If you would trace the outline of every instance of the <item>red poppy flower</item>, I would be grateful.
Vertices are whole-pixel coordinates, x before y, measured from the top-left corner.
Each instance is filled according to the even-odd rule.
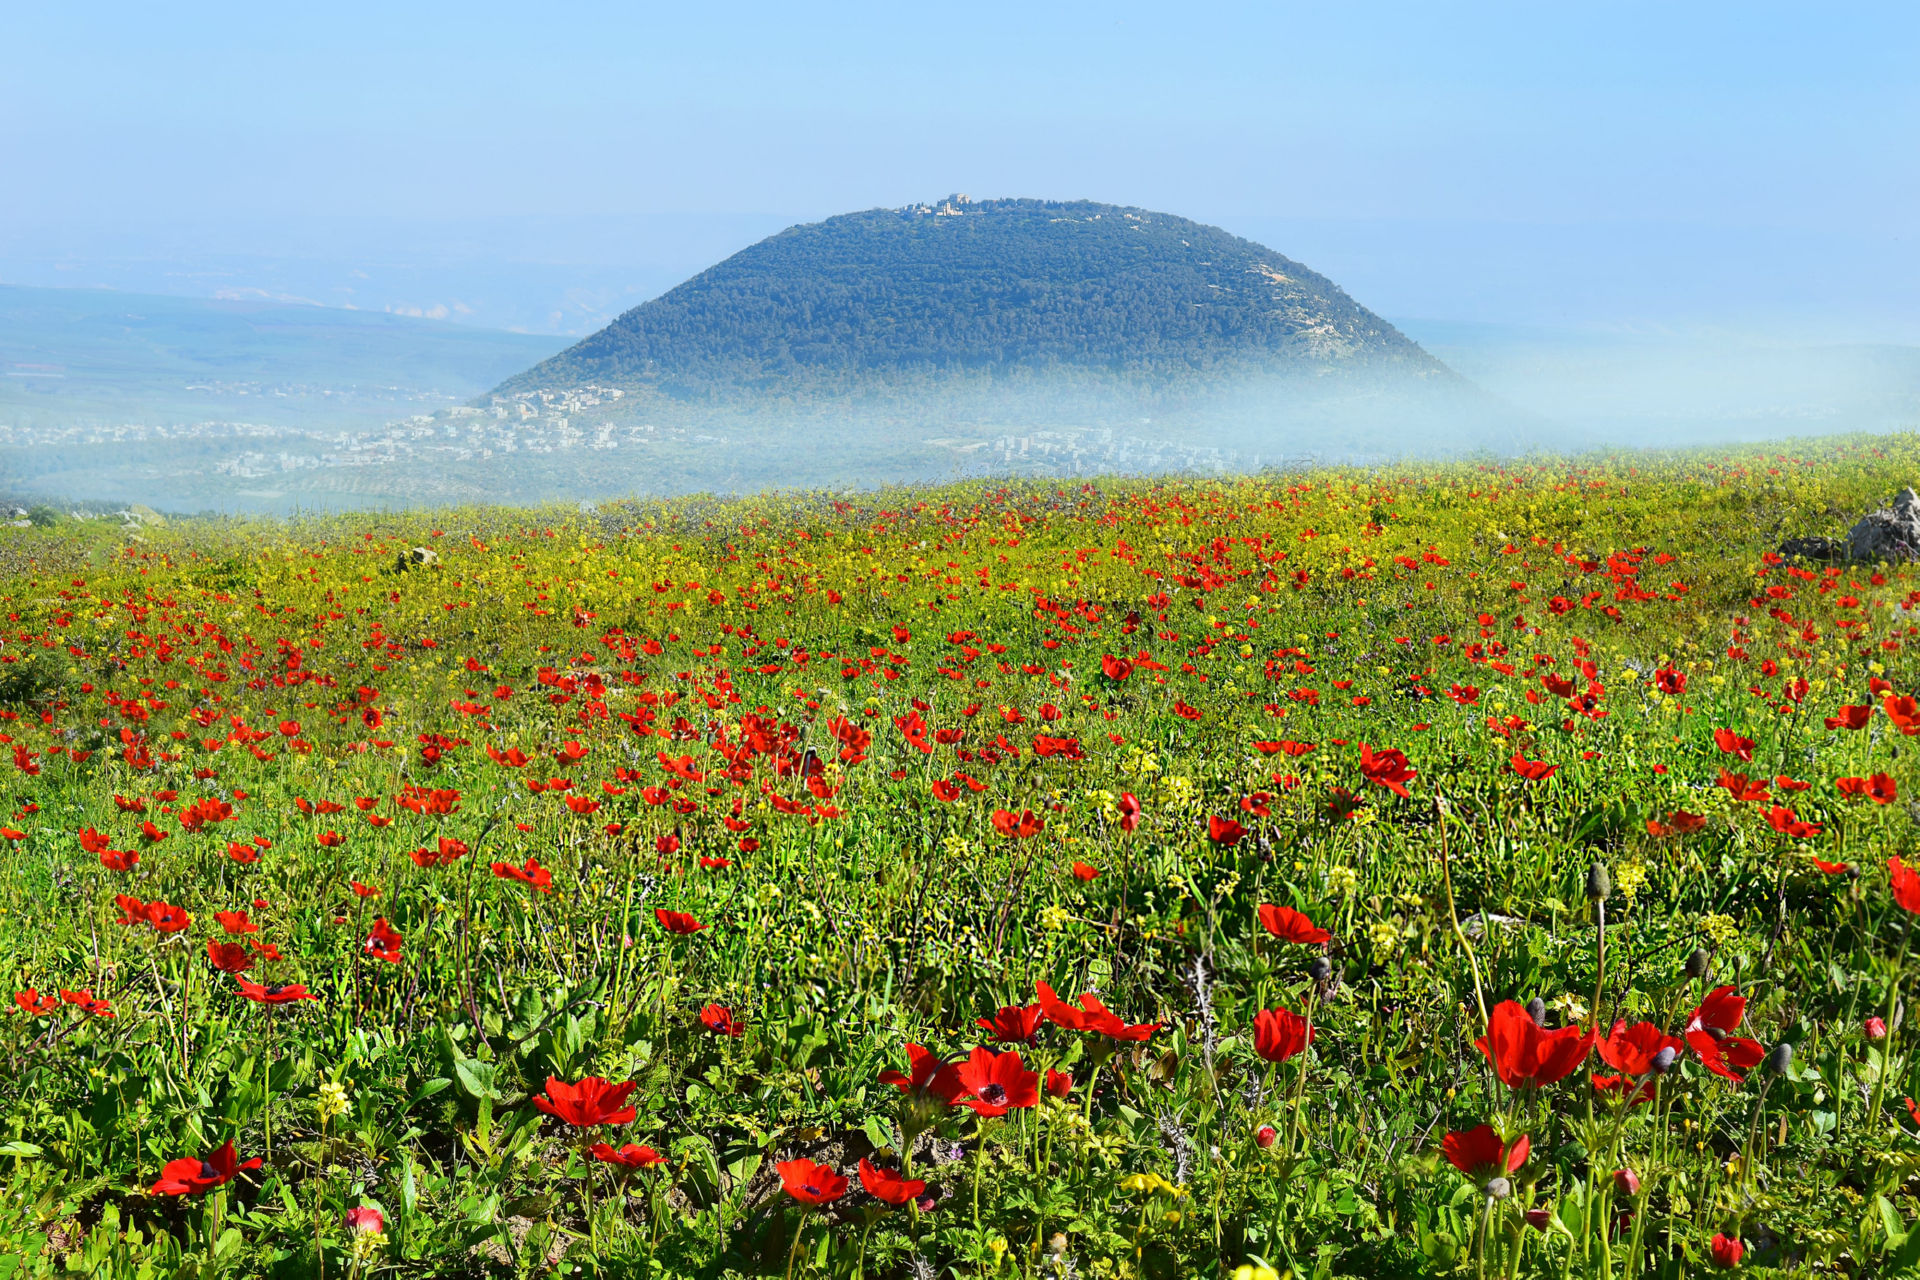
[[[1734,756],[1744,763],[1751,763],[1754,740],[1741,736],[1726,728],[1719,728],[1714,731],[1714,742],[1721,752]]]
[[[302,984],[274,984],[262,985],[237,975],[238,988],[244,997],[257,1003],[272,1005],[281,1005],[303,1000],[317,1000],[318,996],[309,991]]]
[[[1377,753],[1366,743],[1361,745],[1360,770],[1366,779],[1404,798],[1410,797],[1405,784],[1417,776],[1404,753],[1396,749],[1387,749]]]
[[[1744,1245],[1738,1237],[1731,1238],[1721,1233],[1716,1233],[1711,1242],[1711,1255],[1716,1265],[1727,1270],[1738,1267],[1744,1255]]]
[[[1548,1032],[1535,1023],[1522,1004],[1509,1000],[1499,1003],[1490,1015],[1487,1033],[1474,1044],[1486,1055],[1500,1080],[1512,1089],[1536,1088],[1557,1083],[1584,1063],[1597,1036],[1573,1026]]]
[[[728,859],[702,855],[698,860],[698,864],[701,868],[711,870],[722,870],[732,867],[732,862]]]
[[[1885,697],[1882,705],[1884,712],[1903,735],[1910,736],[1920,732],[1920,704],[1913,696]]]
[[[1028,809],[1016,814],[1004,809],[996,809],[990,818],[993,828],[1003,836],[1021,839],[1032,837],[1044,829],[1045,823]]]
[[[1656,1084],[1652,1081],[1642,1082],[1637,1078],[1625,1075],[1604,1075],[1595,1073],[1590,1078],[1596,1093],[1622,1095],[1631,1106],[1640,1106],[1650,1101],[1656,1096]]]
[[[115,902],[120,912],[116,923],[129,926],[147,923],[146,904],[141,900],[128,894],[115,894]]]
[[[365,899],[380,897],[382,891],[377,887],[367,885],[357,881],[350,881],[350,886],[355,896]]]
[[[1245,834],[1245,827],[1237,821],[1214,814],[1208,821],[1208,839],[1216,844],[1231,847],[1238,844]]]
[[[588,1076],[573,1085],[549,1076],[544,1094],[532,1098],[536,1109],[554,1116],[575,1127],[585,1128],[608,1124],[627,1124],[637,1116],[636,1108],[626,1105],[626,1099],[638,1086],[633,1081],[615,1085],[601,1078]]]
[[[817,1206],[828,1203],[842,1196],[848,1188],[848,1180],[829,1167],[804,1158],[778,1163],[775,1168],[782,1180],[783,1188],[792,1198],[805,1204]]]
[[[1075,861],[1071,864],[1071,874],[1077,879],[1084,882],[1089,882],[1098,878],[1101,873],[1098,869],[1082,861]]]
[[[1130,833],[1137,829],[1142,819],[1143,809],[1140,801],[1131,793],[1122,793],[1117,802],[1120,813],[1119,824],[1123,831]]]
[[[177,1196],[203,1193],[227,1183],[241,1171],[259,1169],[264,1161],[257,1157],[243,1163],[238,1162],[232,1143],[229,1139],[223,1146],[204,1159],[183,1158],[167,1162],[163,1167],[160,1177],[149,1190],[151,1195]]]
[[[982,1018],[976,1020],[976,1025],[990,1033],[999,1042],[1032,1043],[1044,1018],[1040,1004],[1026,1006],[1006,1006],[999,1008],[992,1019]]]
[[[1898,799],[1898,789],[1893,779],[1885,773],[1876,773],[1869,778],[1866,793],[1875,803],[1885,805]]]
[[[107,870],[118,872],[129,872],[140,862],[139,853],[130,850],[124,851],[108,849],[99,854],[100,864]]]
[[[878,1082],[892,1085],[904,1094],[919,1098],[936,1098],[951,1106],[966,1090],[959,1077],[958,1064],[950,1063],[919,1044],[907,1043],[905,1047],[909,1060],[910,1074],[904,1074],[889,1068],[880,1072],[877,1077]]]
[[[357,1235],[376,1233],[384,1231],[386,1226],[384,1216],[378,1209],[362,1205],[348,1209],[343,1216],[343,1225],[350,1231]]]
[[[384,917],[378,917],[375,922],[372,931],[362,946],[369,955],[389,963],[399,963],[402,957],[403,940],[401,935],[394,931]]]
[[[540,866],[535,858],[530,856],[524,866],[515,866],[509,863],[495,862],[490,864],[490,869],[497,878],[514,880],[527,885],[543,894],[551,894],[551,869]]]
[[[61,1000],[53,995],[42,997],[36,989],[30,988],[15,994],[14,1001],[17,1007],[31,1016],[44,1016],[58,1010],[61,1005]]]
[[[1127,659],[1109,654],[1102,657],[1102,672],[1108,679],[1118,682],[1126,680],[1132,674],[1133,664]]]
[[[1442,1151],[1446,1159],[1459,1171],[1478,1182],[1519,1169],[1525,1162],[1530,1151],[1530,1138],[1524,1134],[1509,1144],[1489,1125],[1483,1123],[1468,1131],[1449,1132],[1442,1140]]]
[[[1852,870],[1851,864],[1828,862],[1818,858],[1812,858],[1812,862],[1815,867],[1824,874],[1830,875],[1847,873]]]
[[[1311,1043],[1315,1033],[1304,1018],[1283,1008],[1261,1011],[1256,1015],[1254,1028],[1255,1050],[1259,1057],[1271,1063],[1283,1063],[1301,1052]]]
[[[998,1053],[984,1047],[976,1047],[965,1061],[957,1066],[958,1079],[968,1095],[955,1100],[959,1105],[968,1107],[984,1118],[1001,1116],[1013,1109],[1031,1107],[1037,1104],[1039,1095],[1039,1075],[1025,1068],[1017,1050]]]
[[[669,933],[677,935],[690,935],[709,927],[689,914],[656,907],[654,914],[659,925]]]
[[[1887,865],[1890,876],[1890,886],[1895,902],[1902,908],[1910,913],[1920,914],[1920,873],[1904,864],[1899,857],[1889,858]]]
[[[733,1038],[742,1037],[745,1032],[744,1026],[736,1020],[728,1007],[709,1002],[702,1010],[700,1015],[701,1021],[708,1030],[716,1034]]]
[[[940,801],[949,803],[957,800],[961,794],[961,787],[951,781],[937,779],[932,781],[931,786],[932,794]]]
[[[1258,909],[1258,917],[1263,927],[1271,934],[1282,941],[1310,945],[1327,943],[1332,936],[1329,931],[1317,927],[1305,914],[1287,906],[1261,904]]]
[[[925,1190],[926,1184],[923,1180],[906,1179],[897,1171],[878,1168],[864,1157],[858,1164],[858,1173],[862,1186],[877,1199],[886,1204],[897,1207],[917,1198]]]
[[[630,1143],[624,1144],[616,1149],[603,1141],[590,1147],[590,1154],[596,1159],[630,1171],[665,1162],[665,1157],[649,1146]]]
[[[237,974],[251,968],[255,958],[243,944],[230,942],[219,942],[209,939],[206,945],[209,961],[216,970],[229,974]]]
[[[237,863],[244,864],[258,863],[259,855],[257,848],[251,845],[229,842],[226,852],[230,859]]]
[[[1681,1039],[1665,1034],[1655,1023],[1642,1021],[1630,1025],[1624,1020],[1616,1020],[1607,1036],[1598,1040],[1594,1046],[1600,1058],[1609,1066],[1632,1077],[1645,1077],[1653,1068],[1653,1059],[1664,1049],[1671,1049],[1677,1053],[1686,1047]]]
[[[319,845],[328,848],[335,848],[344,844],[346,838],[334,830],[328,830],[317,835],[316,840]]]
[[[1770,798],[1770,792],[1764,779],[1754,779],[1722,769],[1716,783],[1727,791],[1735,802],[1765,803]]]

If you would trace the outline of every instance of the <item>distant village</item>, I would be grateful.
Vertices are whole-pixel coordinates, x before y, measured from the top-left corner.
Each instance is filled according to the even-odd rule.
[[[723,447],[732,442],[722,429],[706,430],[640,421],[622,412],[623,388],[590,384],[491,396],[485,405],[459,405],[407,416],[371,430],[320,431],[226,420],[174,425],[137,424],[28,427],[0,423],[0,447],[94,445],[156,441],[193,442],[201,447],[213,474],[236,479],[257,479],[324,470],[559,454],[574,451],[633,451],[669,445]],[[1111,427],[1063,426],[987,436],[937,437],[920,442],[928,451],[948,451],[971,470],[1066,476],[1121,472],[1179,472],[1215,474],[1258,469],[1262,456],[1124,433]]]

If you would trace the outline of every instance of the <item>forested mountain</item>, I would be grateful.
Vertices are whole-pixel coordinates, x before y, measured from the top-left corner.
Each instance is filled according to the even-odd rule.
[[[1196,387],[1247,372],[1318,375],[1345,369],[1457,382],[1417,345],[1324,277],[1270,249],[1181,217],[1106,204],[1018,199],[975,201],[959,195],[935,205],[856,212],[789,229],[745,249],[500,387],[501,395],[594,384],[644,390],[677,402],[720,402],[760,393],[782,398],[943,381],[1034,383],[1062,375],[1147,387]]]

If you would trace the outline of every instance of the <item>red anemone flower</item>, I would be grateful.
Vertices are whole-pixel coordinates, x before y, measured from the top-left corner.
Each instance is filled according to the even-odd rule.
[[[1550,764],[1544,761],[1533,761],[1525,759],[1521,754],[1516,753],[1510,763],[1512,771],[1524,780],[1529,782],[1542,781],[1550,778],[1556,773],[1559,766]]]
[[[1077,879],[1084,882],[1089,882],[1099,877],[1100,873],[1098,869],[1082,861],[1075,860],[1071,866],[1071,874]]]
[[[1029,810],[1022,810],[1018,815],[1003,809],[996,809],[990,818],[993,828],[1003,836],[1019,839],[1030,838],[1044,829],[1045,823]]]
[[[729,1008],[715,1003],[708,1003],[702,1010],[700,1016],[702,1024],[715,1034],[738,1039],[745,1034],[745,1027],[737,1021]]]
[[[15,994],[14,1001],[19,1008],[31,1016],[44,1016],[58,1010],[62,1001],[55,995],[41,996],[37,989],[30,988]]]
[[[1110,1011],[1096,995],[1087,992],[1080,996],[1081,1008],[1077,1009],[1060,999],[1047,983],[1039,981],[1036,985],[1037,996],[1046,1019],[1066,1029],[1093,1032],[1115,1040],[1130,1042],[1145,1042],[1162,1024],[1128,1024]]]
[[[228,1140],[223,1146],[204,1159],[186,1158],[169,1161],[163,1167],[160,1177],[149,1190],[151,1195],[177,1196],[203,1193],[227,1183],[242,1170],[256,1170],[262,1166],[263,1160],[257,1157],[242,1163],[237,1160],[232,1141]]]
[[[378,917],[372,930],[362,947],[369,955],[389,963],[399,963],[402,957],[403,937],[392,928],[384,917]]]
[[[776,1164],[776,1169],[782,1180],[783,1188],[792,1198],[804,1204],[816,1206],[828,1203],[845,1194],[849,1184],[846,1178],[838,1174],[829,1166],[818,1164],[806,1157]]]
[[[540,866],[535,858],[529,857],[524,866],[515,866],[509,863],[495,862],[490,864],[490,869],[497,878],[514,880],[525,884],[543,894],[551,894],[551,874],[549,869]]]
[[[90,1015],[97,1017],[114,1017],[110,1003],[104,999],[95,997],[90,989],[75,991],[62,989],[60,993],[61,998],[65,1003],[77,1006]]]
[[[1330,932],[1315,925],[1308,916],[1288,906],[1261,904],[1258,909],[1258,917],[1263,927],[1275,937],[1283,941],[1309,945],[1323,944],[1331,940]]]
[[[1520,1168],[1525,1162],[1530,1151],[1530,1138],[1524,1134],[1509,1144],[1489,1125],[1483,1123],[1470,1130],[1450,1132],[1442,1140],[1442,1150],[1446,1159],[1459,1171],[1478,1182],[1496,1175],[1504,1175]]]
[[[1889,859],[1887,864],[1890,877],[1890,886],[1893,898],[1900,907],[1910,913],[1920,914],[1920,872],[1906,865],[1899,857],[1895,856]]]
[[[244,909],[237,911],[220,911],[215,913],[215,918],[227,935],[244,935],[258,932],[258,926],[250,920],[248,912]]]
[[[1404,798],[1410,797],[1405,784],[1417,776],[1404,753],[1396,749],[1387,749],[1376,753],[1367,743],[1361,746],[1360,770],[1367,780],[1383,787]]]
[[[1630,1025],[1624,1020],[1616,1020],[1607,1036],[1598,1040],[1595,1047],[1600,1058],[1609,1066],[1631,1077],[1644,1077],[1652,1071],[1655,1057],[1664,1049],[1670,1049],[1677,1053],[1686,1047],[1681,1039],[1665,1034],[1655,1023],[1642,1021]]]
[[[1064,1099],[1071,1095],[1073,1084],[1072,1076],[1068,1073],[1056,1071],[1049,1068],[1045,1074],[1044,1091],[1050,1096]]]
[[[1231,848],[1239,843],[1245,834],[1245,827],[1237,821],[1217,815],[1211,815],[1208,820],[1208,837],[1211,842]]]
[[[603,1141],[590,1147],[590,1154],[596,1159],[630,1171],[665,1162],[665,1157],[649,1146],[630,1143],[624,1144],[616,1149]]]
[[[1312,1042],[1315,1032],[1302,1017],[1283,1008],[1261,1011],[1256,1015],[1254,1027],[1255,1049],[1259,1057],[1271,1063],[1283,1063],[1301,1052]]]
[[[1826,728],[1830,730],[1858,730],[1865,727],[1871,716],[1873,707],[1869,704],[1861,706],[1842,706],[1835,716],[1826,718],[1824,722]]]
[[[950,1063],[921,1045],[909,1042],[905,1047],[909,1061],[910,1075],[888,1068],[877,1075],[878,1082],[892,1085],[902,1093],[920,1097],[934,1097],[951,1106],[966,1090],[959,1077],[958,1064]]]
[[[317,1000],[318,996],[310,992],[303,984],[274,984],[262,985],[237,976],[237,981],[241,994],[246,998],[260,1004],[281,1005],[303,1000]]]
[[[1685,1041],[1710,1071],[1736,1082],[1744,1080],[1740,1072],[1749,1070],[1764,1060],[1767,1051],[1759,1042],[1732,1034],[1743,1022],[1747,1002],[1730,983],[1711,991],[1689,1016],[1685,1028]]]
[[[976,1020],[976,1025],[989,1033],[1000,1042],[1032,1043],[1044,1019],[1041,1005],[1035,1004],[1027,1006],[1006,1006],[999,1008],[992,1019],[982,1018]]]
[[[1520,1003],[1510,1000],[1499,1003],[1490,1014],[1486,1035],[1474,1043],[1491,1062],[1499,1079],[1512,1089],[1536,1088],[1557,1083],[1578,1068],[1588,1056],[1597,1035],[1572,1027],[1549,1031],[1538,1026]]]
[[[897,1207],[917,1198],[926,1189],[925,1181],[904,1178],[898,1171],[877,1168],[865,1157],[858,1163],[858,1173],[861,1184],[875,1198],[888,1205]]]
[[[536,1108],[575,1127],[586,1128],[606,1124],[627,1124],[636,1117],[637,1109],[624,1103],[637,1086],[633,1081],[615,1085],[601,1078],[588,1076],[574,1084],[568,1084],[554,1077],[548,1077],[545,1094],[534,1096],[533,1101]]]
[[[246,946],[240,943],[215,941],[210,939],[206,944],[209,962],[218,971],[229,974],[238,974],[252,967],[255,959]]]
[[[1754,741],[1725,728],[1719,728],[1714,731],[1714,742],[1721,752],[1734,756],[1744,763],[1751,763]]]
[[[125,851],[108,849],[99,853],[99,861],[105,869],[117,872],[131,871],[140,861],[139,853],[129,850]]]
[[[145,909],[146,919],[156,931],[166,935],[181,932],[190,926],[191,918],[184,909],[164,902],[148,903]]]
[[[672,935],[690,935],[708,927],[689,914],[657,907],[654,913],[660,926]]]
[[[1031,1107],[1037,1104],[1039,1096],[1039,1074],[1026,1069],[1017,1050],[998,1053],[984,1047],[976,1047],[965,1062],[958,1064],[957,1076],[968,1094],[955,1100],[960,1105],[972,1108],[982,1119],[1001,1116],[1013,1109]]]
[[[1129,792],[1121,794],[1116,803],[1121,814],[1119,824],[1123,831],[1130,833],[1137,829],[1143,817],[1143,808],[1136,796]]]

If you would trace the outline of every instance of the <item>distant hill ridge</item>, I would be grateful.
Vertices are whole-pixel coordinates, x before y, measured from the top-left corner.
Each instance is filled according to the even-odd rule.
[[[499,387],[500,395],[593,384],[645,390],[671,400],[716,402],[748,395],[840,394],[879,382],[915,384],[948,379],[1030,382],[1061,374],[1146,386],[1209,384],[1240,373],[1322,375],[1347,370],[1457,384],[1449,369],[1325,277],[1264,246],[1174,215],[1093,202],[951,197],[936,204],[856,212],[790,228],[737,253]]]

